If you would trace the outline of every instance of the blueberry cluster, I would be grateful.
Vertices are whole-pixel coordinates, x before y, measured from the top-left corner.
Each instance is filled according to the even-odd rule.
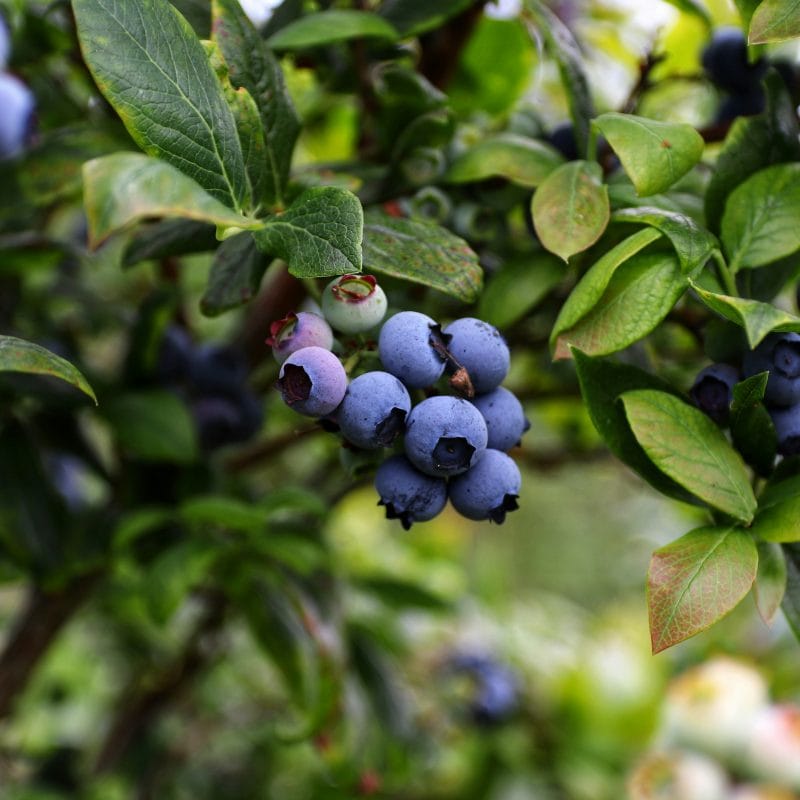
[[[518,678],[510,668],[493,657],[480,653],[467,652],[453,655],[447,665],[447,672],[469,676],[474,685],[474,691],[469,704],[469,712],[476,725],[485,727],[499,724],[509,719],[520,706],[520,688]]]
[[[470,519],[503,523],[506,513],[517,508],[521,479],[518,467],[508,453],[529,427],[520,401],[501,384],[509,370],[510,354],[506,343],[496,328],[474,317],[459,318],[443,328],[434,319],[413,310],[393,314],[379,329],[377,347],[382,369],[367,371],[350,380],[340,359],[332,352],[333,329],[346,334],[363,333],[376,327],[386,314],[386,297],[371,275],[346,275],[329,283],[321,300],[322,316],[309,312],[296,312],[273,324],[268,343],[281,366],[276,384],[285,402],[298,413],[335,422],[348,446],[369,451],[394,448],[376,470],[375,486],[388,518],[397,518],[407,530],[413,523],[432,519],[442,511],[448,500],[459,513]],[[451,394],[435,393],[434,388],[446,376]]]
[[[800,454],[800,333],[774,333],[767,336],[755,349],[744,354],[740,368],[729,364],[715,364],[705,368],[698,374],[690,391],[693,402],[720,425],[727,425],[734,386],[742,379],[764,372],[769,372],[764,398],[764,403],[772,419],[776,432],[778,453],[787,456]]]
[[[11,47],[9,32],[2,17],[0,15],[0,71],[0,98],[0,161],[13,158],[21,154],[30,136],[35,108],[35,101],[32,93],[22,81],[5,70],[7,65]]]

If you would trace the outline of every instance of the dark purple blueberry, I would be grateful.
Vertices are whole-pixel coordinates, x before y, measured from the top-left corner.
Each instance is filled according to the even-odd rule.
[[[579,154],[574,132],[574,125],[570,122],[562,122],[552,129],[547,139],[550,144],[564,156],[569,161],[579,159]]]
[[[256,396],[246,388],[239,390],[238,394],[209,395],[199,396],[192,401],[190,407],[194,420],[201,448],[207,452],[227,445],[241,443],[249,440],[260,429],[263,418],[261,404]]]
[[[387,519],[399,519],[407,531],[414,522],[420,522],[432,519],[444,509],[447,501],[447,490],[445,480],[427,475],[415,469],[405,456],[395,455],[385,460],[378,468],[375,475],[374,484],[380,498],[379,504],[385,506]]]
[[[404,310],[391,317],[383,324],[379,336],[379,353],[384,369],[394,375],[410,388],[425,388],[436,382],[444,372],[446,360],[444,349],[447,338],[442,336],[439,325],[431,318],[418,312]]]
[[[729,123],[741,116],[752,116],[764,112],[766,101],[765,94],[762,85],[758,84],[745,93],[739,94],[729,94],[721,103],[715,116],[715,123],[720,124]]]
[[[454,508],[462,515],[473,520],[490,520],[500,524],[505,520],[506,513],[517,509],[522,477],[514,460],[504,453],[493,449],[487,449],[472,467],[465,473],[454,478],[449,482],[448,491],[449,498]]]
[[[472,403],[481,412],[487,425],[488,435],[487,447],[505,452],[519,444],[522,436],[529,429],[530,424],[526,417],[521,403],[513,393],[501,386],[486,394],[479,395],[473,398]]]
[[[270,336],[265,343],[271,347],[276,360],[280,365],[290,355],[303,347],[316,346],[329,350],[333,347],[333,333],[330,326],[322,316],[311,312],[291,312],[286,317],[271,324]]]
[[[768,410],[776,432],[778,453],[785,456],[791,456],[800,454],[800,403],[787,407],[774,407]]]
[[[31,135],[35,105],[35,100],[33,95],[24,83],[12,75],[5,73],[0,73],[0,160],[14,158],[22,153]]]
[[[188,368],[188,379],[194,393],[203,394],[235,393],[247,381],[247,366],[243,353],[229,345],[207,344],[196,349]]]
[[[709,78],[717,87],[733,94],[745,94],[758,85],[768,67],[767,61],[763,58],[751,63],[748,56],[748,48],[745,34],[740,29],[733,27],[722,27],[715,31],[711,41],[702,52],[702,64]]]
[[[328,350],[317,346],[310,346],[297,351],[289,356],[281,367],[277,384],[285,403],[300,414],[313,417],[324,417],[332,413],[341,403],[347,388],[347,377],[344,368],[338,358]]]
[[[485,394],[498,387],[508,373],[510,362],[510,355],[508,347],[502,336],[494,326],[477,318],[468,317],[455,320],[442,330],[447,340],[447,348],[452,358],[451,368],[464,368],[468,373],[475,394]]]
[[[412,409],[407,419],[405,442],[406,455],[417,468],[429,475],[445,477],[456,475],[466,471],[477,462],[485,450],[488,434],[485,421],[479,411],[468,401],[452,396],[436,396],[424,400]]]
[[[733,393],[733,387],[741,380],[739,369],[727,364],[713,364],[701,370],[696,377],[690,391],[690,396],[695,405],[719,425],[724,426],[728,424]]]
[[[408,391],[399,379],[387,372],[375,371],[362,374],[350,382],[337,414],[337,421],[345,438],[354,445],[366,449],[375,449],[389,446],[405,429],[406,417],[411,408],[411,400]]]
[[[800,402],[800,333],[774,333],[769,335],[752,351],[745,353],[743,360],[743,375],[748,377],[764,371],[769,371],[769,377],[764,398],[766,405],[779,406],[790,406]]]
[[[156,365],[156,372],[160,381],[166,384],[182,383],[187,377],[193,357],[193,342],[185,329],[176,325],[169,325],[163,335]]]

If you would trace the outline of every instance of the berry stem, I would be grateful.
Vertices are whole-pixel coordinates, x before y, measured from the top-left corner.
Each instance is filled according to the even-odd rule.
[[[727,293],[731,296],[738,297],[738,292],[734,277],[735,273],[734,264],[727,265],[719,249],[715,249],[712,253],[712,257],[716,264],[718,275]]]

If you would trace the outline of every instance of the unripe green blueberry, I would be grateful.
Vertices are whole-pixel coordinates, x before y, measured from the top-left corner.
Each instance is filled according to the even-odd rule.
[[[348,274],[336,278],[328,284],[322,294],[321,307],[324,317],[334,329],[346,334],[360,333],[371,329],[383,319],[387,309],[387,298],[373,275],[356,275]]]

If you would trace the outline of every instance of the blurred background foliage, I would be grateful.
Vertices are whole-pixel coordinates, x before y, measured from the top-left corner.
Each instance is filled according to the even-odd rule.
[[[550,363],[546,342],[558,305],[576,275],[536,249],[523,212],[531,190],[497,179],[447,186],[442,164],[498,130],[544,139],[568,114],[557,72],[539,37],[518,20],[512,3],[461,3],[464,12],[387,47],[335,43],[285,55],[281,62],[303,125],[292,171],[297,183],[340,182],[369,202],[391,199],[449,226],[478,252],[488,282],[474,312],[504,328],[513,351],[509,386],[523,399],[533,426],[517,456],[524,472],[520,509],[501,527],[470,522],[449,511],[405,534],[376,506],[368,469],[320,428],[300,424],[271,389],[277,372],[262,343],[270,324],[317,287],[288,279],[280,264],[269,265],[258,297],[241,309],[211,318],[200,311],[215,246],[147,257],[148,226],[89,252],[81,200],[80,164],[92,157],[133,146],[82,65],[67,2],[1,1],[12,35],[11,71],[29,84],[37,99],[36,129],[25,157],[0,164],[0,331],[40,343],[79,365],[101,400],[97,410],[72,390],[43,379],[4,374],[0,386],[0,619],[0,797],[14,800],[151,798],[317,800],[371,796],[413,800],[616,800],[621,797],[791,799],[799,789],[800,727],[790,713],[800,702],[796,644],[781,619],[769,630],[746,603],[719,625],[655,658],[650,655],[643,582],[650,553],[701,518],[657,495],[606,454],[582,407],[572,368]],[[713,128],[720,97],[701,72],[699,56],[710,32],[685,3],[564,0],[551,5],[580,41],[598,112],[634,103],[639,114]],[[258,398],[257,422],[242,440],[221,448],[204,440],[200,384],[161,373],[164,337],[176,327],[188,333],[193,349],[232,347],[247,366],[246,388]],[[679,320],[667,324],[631,353],[686,387],[705,357]],[[393,308],[416,308],[442,319],[464,314],[464,304],[420,286],[382,278]],[[274,11],[254,0],[246,4],[267,37],[305,11],[351,4],[286,0]],[[401,122],[421,105],[444,112],[408,154],[393,151]],[[497,664],[514,700],[488,719],[476,707],[488,678],[475,664]],[[699,214],[703,171],[691,175],[673,195],[677,206]],[[365,112],[358,82],[363,58],[385,71]],[[209,11],[205,0],[174,0],[202,37],[208,35]],[[749,737],[766,726],[779,757],[765,764]],[[732,3],[705,2],[714,25],[739,23]],[[786,710],[790,721],[776,733],[755,712]],[[726,717],[713,701],[755,698]],[[738,726],[743,740],[720,745],[715,736]],[[662,53],[640,88],[643,56]],[[386,0],[384,9],[414,7],[426,19],[425,4]],[[706,663],[722,663],[721,672],[686,672]],[[793,61],[792,44],[774,50]],[[721,654],[741,661],[708,662]]]

